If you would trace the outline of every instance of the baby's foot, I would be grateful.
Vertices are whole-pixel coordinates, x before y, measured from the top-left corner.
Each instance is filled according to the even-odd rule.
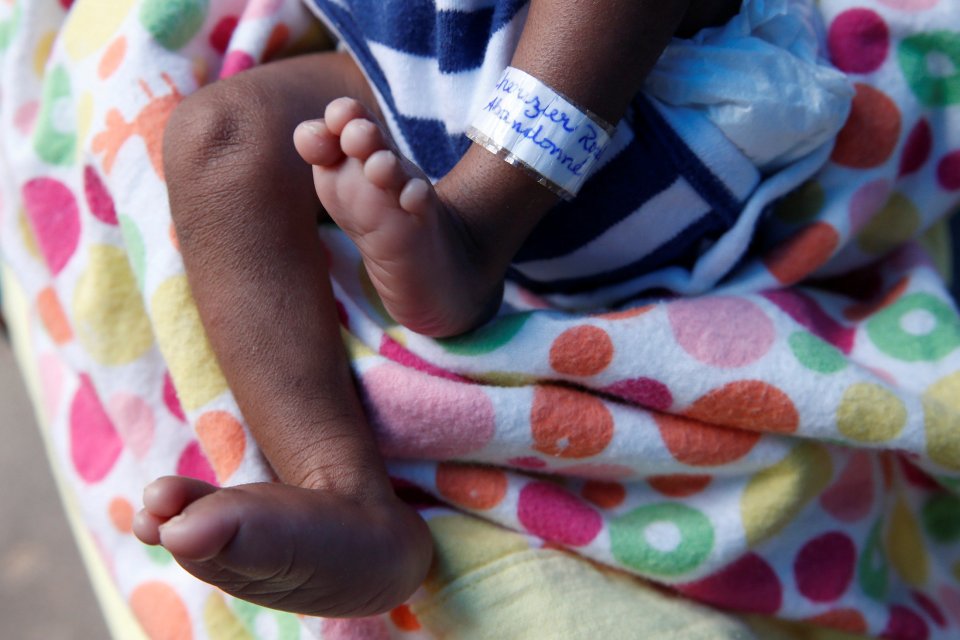
[[[419,333],[438,337],[459,334],[477,325],[495,312],[502,293],[502,271],[487,263],[457,212],[443,203],[425,176],[391,149],[384,134],[367,109],[354,99],[342,98],[329,103],[323,119],[302,124],[293,136],[300,155],[314,167],[315,188],[326,211],[360,248],[368,274],[394,320]]]
[[[304,614],[331,617],[358,617],[384,612],[402,603],[423,581],[431,559],[431,541],[426,525],[412,509],[398,500],[386,505],[366,506],[327,492],[304,489],[280,484],[263,483],[220,489],[203,482],[180,477],[164,477],[149,485],[144,492],[144,509],[136,517],[133,530],[144,543],[163,545],[188,572],[232,595],[263,606]]]

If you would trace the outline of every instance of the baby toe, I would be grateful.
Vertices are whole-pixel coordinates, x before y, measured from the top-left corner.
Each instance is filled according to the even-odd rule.
[[[379,127],[372,121],[358,118],[351,121],[345,125],[340,137],[341,147],[346,155],[365,162],[374,152],[384,149],[386,145],[385,139]]]
[[[332,133],[324,120],[310,120],[302,123],[295,129],[293,138],[295,147],[300,155],[307,163],[317,166],[333,166],[343,158],[343,154],[338,137]]]
[[[325,110],[324,119],[332,133],[337,136],[342,135],[344,127],[351,121],[357,119],[372,119],[372,115],[364,105],[355,99],[343,97],[334,100],[328,104]]]
[[[410,177],[403,168],[398,158],[391,150],[382,149],[371,153],[364,165],[364,174],[370,182],[381,189],[398,191],[409,181]]]

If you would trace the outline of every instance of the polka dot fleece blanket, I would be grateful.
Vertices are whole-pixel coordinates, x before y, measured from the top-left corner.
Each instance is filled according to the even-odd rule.
[[[369,413],[399,486],[421,504],[438,540],[438,569],[408,604],[382,617],[350,622],[310,621],[238,603],[188,576],[162,552],[142,546],[129,531],[145,482],[175,472],[231,485],[270,477],[208,348],[186,282],[167,208],[159,151],[164,123],[184,94],[308,42],[317,27],[295,0],[3,0],[0,5],[2,184],[0,218],[3,259],[31,309],[30,344],[40,376],[40,414],[47,426],[53,455],[117,588],[149,636],[159,638],[425,638],[444,635],[418,613],[457,560],[458,546],[442,533],[485,521],[484,538],[583,558],[663,587],[657,589],[724,610],[903,640],[960,637],[960,322],[929,249],[945,241],[939,223],[960,201],[960,5],[953,0],[822,0],[830,58],[855,86],[852,110],[829,159],[804,186],[781,199],[758,223],[753,257],[741,264],[722,290],[695,298],[653,302],[593,315],[559,313],[516,288],[508,292],[512,307],[484,329],[463,338],[434,342],[391,325],[372,296],[355,251],[334,230],[325,230],[345,337]]]

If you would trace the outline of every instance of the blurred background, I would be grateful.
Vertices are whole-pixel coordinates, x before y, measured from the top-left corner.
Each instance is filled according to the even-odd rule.
[[[8,345],[0,339],[0,432],[2,439],[0,450],[0,638],[8,640],[107,640],[109,636],[63,512],[24,388]]]

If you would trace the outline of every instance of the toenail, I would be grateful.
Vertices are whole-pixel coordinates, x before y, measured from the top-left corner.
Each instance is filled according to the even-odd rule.
[[[323,136],[327,134],[327,128],[324,119],[316,119],[314,120],[305,121],[299,124],[297,128],[301,129],[314,136]]]

